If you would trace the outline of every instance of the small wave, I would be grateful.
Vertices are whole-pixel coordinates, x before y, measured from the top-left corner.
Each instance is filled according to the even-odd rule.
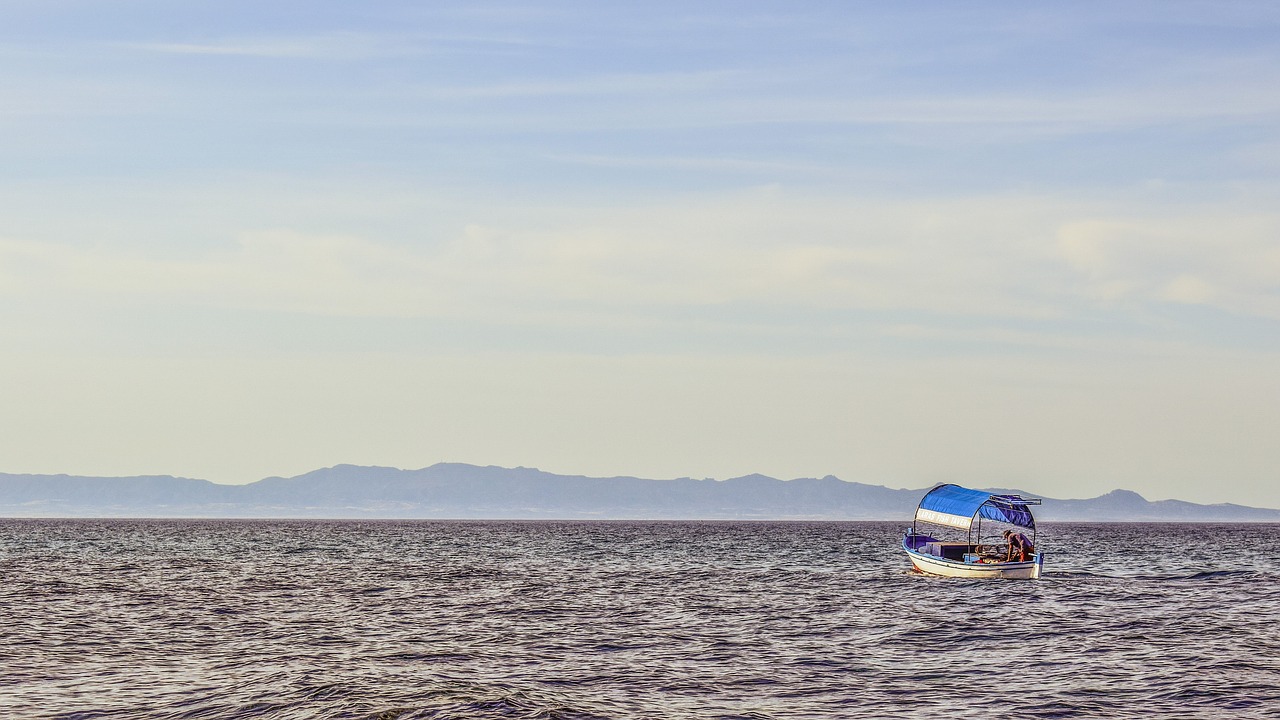
[[[398,720],[415,711],[411,708],[391,708],[391,709],[376,711],[373,713],[365,716],[360,720]]]
[[[456,662],[468,662],[474,660],[476,656],[470,653],[449,653],[397,652],[379,656],[383,660],[406,662],[445,663]]]
[[[1108,579],[1114,579],[1116,576],[1085,571],[1044,571],[1041,578],[1056,579],[1087,579],[1091,578]]]
[[[1042,577],[1048,579],[1066,580],[1071,579],[1094,579],[1140,581],[1192,581],[1216,579],[1244,579],[1265,577],[1265,573],[1253,570],[1205,570],[1192,573],[1150,574],[1101,573],[1085,571],[1046,571]]]
[[[1148,574],[1120,576],[1126,579],[1148,581],[1196,581],[1226,579],[1242,579],[1261,578],[1265,574],[1254,570],[1205,570],[1192,573],[1162,574]]]
[[[1246,578],[1262,577],[1264,574],[1253,570],[1215,570],[1213,571],[1202,571],[1190,575],[1178,576],[1174,576],[1168,579],[1187,580],[1204,580],[1209,579]]]

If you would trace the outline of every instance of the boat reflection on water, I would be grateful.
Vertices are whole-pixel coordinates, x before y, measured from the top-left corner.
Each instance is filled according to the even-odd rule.
[[[902,544],[916,571],[936,576],[981,578],[1039,579],[1042,573],[1044,555],[1035,548],[1036,524],[1029,506],[1041,504],[1041,500],[1024,498],[1018,495],[995,494],[944,483],[932,489],[920,501],[911,527],[906,529]],[[1007,530],[1031,532],[1029,552],[1016,552],[1000,533]],[[921,523],[938,529],[929,531],[949,537],[940,538],[920,531]],[[1001,539],[984,542],[984,533]],[[959,538],[959,531],[966,533]]]

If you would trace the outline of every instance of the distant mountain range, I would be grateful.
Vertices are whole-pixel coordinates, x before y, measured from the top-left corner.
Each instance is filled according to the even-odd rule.
[[[832,476],[785,481],[756,474],[724,480],[696,479],[655,480],[632,477],[595,478],[552,474],[533,469],[443,463],[417,470],[341,465],[290,478],[273,477],[245,485],[224,485],[202,480],[166,476],[108,477],[0,474],[0,517],[231,517],[570,519],[909,519],[925,489],[896,489],[841,480]],[[1116,490],[1096,498],[1077,500],[1045,499],[1036,517],[1049,521],[1280,521],[1280,511],[1227,504],[1204,505],[1174,500],[1152,502],[1129,490]]]

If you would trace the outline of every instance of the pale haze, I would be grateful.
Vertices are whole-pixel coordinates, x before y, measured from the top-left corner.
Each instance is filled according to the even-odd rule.
[[[32,2],[0,3],[0,473],[170,474],[236,483],[345,463],[418,468],[441,461],[536,467],[555,473],[657,477],[820,476],[907,488],[945,481],[1083,498],[1124,486],[1148,497],[1280,506],[1280,5],[1268,2],[984,3],[800,3]]]

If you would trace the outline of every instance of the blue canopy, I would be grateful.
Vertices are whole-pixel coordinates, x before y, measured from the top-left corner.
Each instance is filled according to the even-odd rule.
[[[985,518],[1029,529],[1035,529],[1034,519],[1028,505],[1028,501],[1016,495],[999,495],[949,484],[943,484],[934,488],[922,498],[916,513],[916,520],[969,530],[975,515]]]

